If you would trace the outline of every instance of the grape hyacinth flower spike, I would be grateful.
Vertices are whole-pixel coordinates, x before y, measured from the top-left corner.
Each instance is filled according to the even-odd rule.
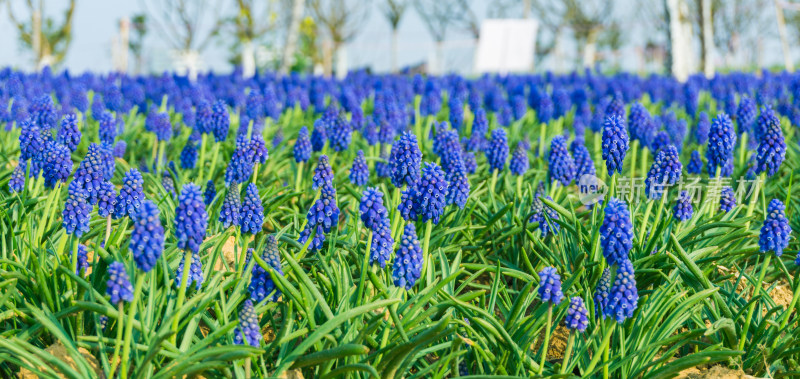
[[[194,252],[199,252],[199,247],[206,235],[206,231],[208,224],[208,217],[199,186],[193,183],[188,183],[182,188],[175,213],[174,225],[175,229],[175,234],[178,239],[177,248]]]
[[[353,162],[350,172],[349,176],[351,183],[357,186],[362,186],[366,185],[369,179],[369,169],[362,150],[359,150],[356,157]]]
[[[772,251],[779,257],[788,246],[790,235],[792,231],[788,220],[785,215],[785,206],[779,199],[772,199],[769,204],[766,217],[760,232],[759,244],[761,253]]]
[[[413,133],[405,132],[392,146],[389,161],[391,168],[391,182],[396,188],[401,188],[405,185],[412,185],[417,182],[420,176],[420,167],[422,156],[416,137]]]
[[[677,199],[676,203],[674,207],[674,218],[680,222],[684,222],[692,218],[693,212],[692,198],[689,195],[687,191],[681,191],[681,192]]]
[[[627,259],[619,263],[614,283],[609,292],[608,302],[604,308],[603,313],[605,317],[611,317],[619,323],[623,323],[628,318],[632,317],[638,302],[638,293],[632,263]]]
[[[80,187],[79,183],[74,181],[69,185],[67,198],[64,204],[64,208],[62,212],[62,223],[66,233],[75,237],[76,242],[85,233],[89,231],[89,220],[91,208],[88,202],[88,195],[84,189]]]
[[[624,159],[629,147],[629,138],[624,123],[624,119],[611,115],[606,118],[603,129],[602,138],[602,157],[605,161],[609,176],[617,172],[622,173]]]
[[[715,177],[718,168],[722,169],[733,156],[733,151],[737,138],[730,119],[725,113],[720,113],[713,121],[709,132],[708,145],[706,152],[706,157],[708,161],[708,173],[710,177]]]
[[[164,230],[159,216],[160,212],[156,205],[149,200],[145,200],[141,205],[138,212],[134,218],[134,228],[130,238],[130,249],[137,267],[144,272],[148,272],[153,269],[164,248]]]
[[[252,301],[259,302],[265,299],[269,301],[278,301],[281,294],[279,289],[275,285],[270,273],[257,263],[255,263],[252,269],[251,281],[248,288]],[[277,242],[274,236],[269,235],[262,256],[262,260],[272,269],[274,274],[283,276],[283,274]]]
[[[566,139],[562,136],[555,136],[551,142],[550,152],[548,158],[548,176],[551,181],[556,181],[560,183],[564,186],[568,186],[576,177],[577,173],[577,168],[574,161],[567,148]]]
[[[245,190],[245,194],[239,214],[239,224],[242,233],[256,234],[262,230],[264,215],[263,205],[260,198],[257,186],[253,183],[250,183]]]
[[[130,302],[133,300],[133,288],[125,268],[123,264],[115,261],[109,265],[107,270],[109,277],[107,284],[106,294],[110,296],[110,300],[113,305],[118,305],[121,301]]]
[[[423,263],[423,253],[413,223],[409,223],[405,226],[393,265],[393,282],[395,286],[410,290],[420,277]]]
[[[234,343],[238,345],[244,345],[246,344],[253,347],[259,347],[262,339],[263,338],[260,332],[259,320],[254,308],[252,300],[247,299],[239,313],[239,325],[236,327],[235,332]]]
[[[323,185],[319,199],[312,205],[307,214],[307,223],[300,236],[298,243],[305,244],[308,240],[313,230],[314,235],[308,247],[309,251],[317,251],[321,249],[325,239],[325,233],[330,232],[332,228],[337,226],[340,212],[336,203],[336,191],[331,185]]]
[[[561,279],[554,267],[545,267],[539,274],[539,287],[538,292],[542,302],[548,305],[547,318],[545,329],[545,335],[539,369],[540,375],[543,370],[549,344],[550,336],[552,325],[552,320],[553,306],[558,304],[562,301],[563,297],[561,286]]]
[[[328,157],[325,155],[320,155],[317,166],[314,170],[314,174],[312,180],[312,189],[316,190],[317,189],[326,185],[331,186],[333,185],[333,171],[330,165]]]
[[[603,254],[606,259],[608,265],[614,265],[628,260],[628,255],[632,247],[633,233],[629,210],[625,202],[615,198],[610,198],[605,208],[605,214],[603,222],[600,228],[600,241]]]
[[[136,214],[141,203],[145,198],[143,190],[143,178],[137,169],[131,169],[125,176],[123,180],[123,185],[114,201],[114,207],[113,218],[118,219],[126,216],[131,217]]]

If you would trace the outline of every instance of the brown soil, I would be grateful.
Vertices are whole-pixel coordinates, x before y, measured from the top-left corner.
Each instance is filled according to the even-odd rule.
[[[293,370],[287,370],[280,374],[277,378],[282,379],[304,379],[304,377],[301,370],[297,369]]]
[[[793,297],[793,291],[789,283],[786,278],[780,278],[769,293],[770,296],[777,305],[786,308],[790,305]],[[747,278],[743,276],[739,280],[740,274],[735,268],[729,268],[721,266],[717,266],[719,273],[725,275],[733,275],[729,280],[731,283],[735,283],[738,278],[739,282],[736,291],[739,293],[743,293],[746,291],[751,294],[752,287]],[[765,291],[769,289],[774,283],[762,283],[762,289]],[[752,275],[752,268],[748,268],[746,271],[748,275]]]
[[[564,326],[558,325],[550,337],[549,346],[547,353],[547,360],[549,361],[562,359],[565,351],[569,334],[569,330]],[[544,339],[544,332],[541,332],[538,338],[532,347],[533,350],[538,352]]]
[[[226,241],[223,245],[221,251],[221,258],[225,260],[225,261],[232,270],[235,266],[235,260],[236,240],[235,236],[231,235]],[[225,271],[226,269],[221,259],[217,259],[213,268],[217,271]]]
[[[276,337],[276,335],[274,329],[270,326],[266,326],[262,331],[262,335],[264,342],[264,343],[268,344],[274,341]]]
[[[730,369],[722,366],[713,366],[711,367],[695,367],[684,370],[680,372],[676,379],[754,379],[757,377],[745,374],[743,371]]]
[[[56,342],[44,350],[66,364],[73,369],[78,370],[78,366],[69,354],[65,346],[59,341]],[[98,377],[103,378],[104,375],[99,363],[95,357],[86,349],[79,346],[78,351],[88,363],[91,369]],[[23,379],[35,379],[39,377],[25,368],[22,368],[18,374],[18,378]],[[54,372],[58,373],[58,369],[55,367],[51,367],[54,371],[47,371],[42,367],[38,368],[45,372]],[[57,374],[59,378],[67,378],[61,373]]]

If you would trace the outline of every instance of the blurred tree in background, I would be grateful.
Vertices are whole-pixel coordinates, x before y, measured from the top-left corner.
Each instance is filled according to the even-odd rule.
[[[34,56],[35,68],[40,70],[47,66],[54,66],[62,62],[69,49],[72,39],[72,22],[76,4],[76,0],[70,0],[67,8],[64,12],[64,18],[62,23],[57,23],[52,17],[46,16],[44,4],[44,0],[40,0],[35,5],[33,0],[28,0],[24,3],[27,16],[23,18],[19,17],[10,0],[0,0],[0,5],[5,1],[11,23],[16,27],[23,48],[32,52]]]

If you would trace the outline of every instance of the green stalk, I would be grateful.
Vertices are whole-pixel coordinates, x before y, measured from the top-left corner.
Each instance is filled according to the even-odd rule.
[[[255,184],[257,183],[257,179],[259,170],[259,167],[260,163],[255,161],[254,168],[252,179],[252,183]]]
[[[521,199],[523,195],[522,190],[522,175],[518,175],[520,176],[517,176],[516,185],[517,197]]]
[[[543,343],[539,366],[539,370],[538,374],[542,375],[549,345],[550,336],[552,324],[552,320],[553,306],[551,302],[548,307],[546,323],[545,336]]]
[[[185,300],[186,289],[191,265],[192,254],[192,250],[186,250],[184,254],[184,263],[179,291],[176,306],[174,310],[175,314],[172,324],[173,335],[171,337],[171,341],[173,345],[176,343],[177,337],[177,331],[180,318],[180,310],[182,307]]]
[[[423,241],[423,266],[421,276],[422,278],[427,271],[428,284],[433,283],[433,268],[427,266],[431,265],[429,254],[429,246],[432,229],[433,224],[431,220],[427,220],[425,227],[426,227],[425,234]]]
[[[219,151],[220,143],[215,143],[212,153],[212,163],[209,169],[209,179],[213,179],[214,175],[214,172],[218,158],[219,155]]]
[[[205,160],[207,133],[202,133],[201,138],[200,155],[197,163],[198,173],[198,179],[200,184],[204,183],[204,166]]]
[[[112,218],[109,214],[106,218],[106,227],[104,241],[104,245],[107,249],[108,247],[108,241],[110,236],[111,230],[111,224]]]
[[[303,168],[304,168],[304,162],[299,162],[297,165],[297,171],[295,183],[295,190],[299,190],[301,185]]]
[[[495,210],[497,209],[496,205],[495,194],[495,189],[498,177],[498,170],[494,168],[493,172],[492,177],[490,184],[489,191],[493,209]]]
[[[606,354],[610,339],[613,332],[613,327],[609,327],[607,324],[604,328],[604,337],[602,343],[598,347],[598,351],[593,356],[591,361],[589,365],[584,372],[592,372],[599,362],[601,357],[604,356],[607,358]],[[614,321],[610,321],[605,323],[608,324]],[[604,353],[600,353],[601,350]]]
[[[748,133],[743,133],[741,137],[740,145],[739,162],[739,167],[743,167],[745,163],[745,159],[747,148]]]
[[[751,320],[753,316],[756,306],[757,301],[751,303],[749,307],[742,334],[739,341],[738,350],[743,350],[747,338],[747,334],[749,329]],[[764,261],[762,265],[760,274],[753,292],[753,298],[757,297],[760,294],[763,280],[771,259],[771,254],[767,253]]]
[[[368,276],[367,272],[369,265],[370,254],[372,235],[372,231],[368,230],[366,243],[365,256],[362,265],[361,273],[359,283],[357,301],[361,301],[364,291],[365,283],[367,275]]]
[[[747,218],[751,217],[753,213],[755,205],[758,200],[761,183],[765,183],[766,173],[762,172],[759,176],[754,189],[753,194],[749,200],[749,202],[746,214]],[[750,221],[748,220],[745,225],[745,229],[749,229]]]
[[[540,159],[544,159],[544,149],[546,134],[546,128],[547,124],[545,123],[541,123],[540,127],[539,146],[539,154]]]
[[[647,164],[648,160],[648,156],[649,150],[645,147],[642,151],[641,165],[640,170],[642,173],[646,173]],[[634,179],[633,177],[630,179]]]
[[[415,95],[414,100],[415,123],[414,128],[415,126],[415,132],[418,138],[422,138],[422,126],[420,113],[421,95]]]
[[[569,360],[573,349],[575,337],[575,331],[570,331],[570,332],[564,354],[563,356],[561,368],[559,373],[564,374],[568,366]]]
[[[110,372],[113,378],[120,360],[120,356],[119,355],[123,337],[123,331],[124,317],[123,308],[124,302],[120,301],[117,305],[117,333],[115,345],[114,350],[112,357]]]
[[[130,305],[127,321],[125,325],[125,333],[122,356],[121,369],[121,378],[126,379],[128,374],[128,366],[132,358],[129,357],[132,334],[133,321],[137,310],[137,304],[141,296],[142,289],[144,282],[145,273],[139,273],[136,282],[133,300]]]
[[[163,172],[164,164],[164,157],[166,146],[166,141],[159,141],[158,144],[158,157],[159,157],[157,169],[157,173],[160,174]]]
[[[652,233],[651,237],[656,237],[655,235],[656,229],[661,220],[665,205],[667,194],[666,192],[663,192],[660,200],[658,209],[656,213],[656,217],[654,222],[652,226],[653,230],[653,235]],[[643,246],[647,246],[647,244],[643,244]]]
[[[637,162],[637,153],[639,149],[639,142],[638,140],[634,140],[632,144],[631,152],[630,171],[630,177],[632,181],[635,177],[636,168]]]
[[[245,360],[244,366],[245,372],[245,377],[246,379],[250,379],[251,375],[251,358],[249,357],[248,356]]]

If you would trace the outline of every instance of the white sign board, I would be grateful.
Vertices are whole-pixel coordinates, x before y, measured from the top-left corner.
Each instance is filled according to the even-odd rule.
[[[533,65],[536,36],[538,25],[537,21],[532,19],[486,19],[481,23],[480,36],[475,62],[475,72],[480,73],[502,73],[532,71]]]

